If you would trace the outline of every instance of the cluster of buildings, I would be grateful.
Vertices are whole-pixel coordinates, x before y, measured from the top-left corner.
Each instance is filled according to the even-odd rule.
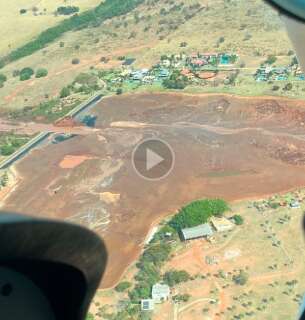
[[[303,201],[303,199],[299,199],[295,198],[288,201],[284,199],[283,199],[276,201],[270,202],[265,200],[258,202],[254,202],[253,204],[256,209],[261,212],[262,212],[271,208],[275,209],[278,207],[283,207],[293,209],[299,209],[301,208],[301,204]]]
[[[235,223],[233,222],[229,219],[222,217],[220,218],[216,217],[212,217],[209,223],[202,224],[191,228],[186,228],[181,230],[181,236],[182,240],[186,241],[201,238],[205,238],[211,240],[215,232],[226,232],[231,230],[235,227]]]
[[[133,68],[132,65],[135,61],[135,59],[126,59],[122,64],[122,71],[120,75],[110,82],[116,83],[125,82],[123,81],[134,82],[144,84],[152,84],[155,82],[161,82],[165,79],[169,78],[174,70],[178,70],[181,74],[186,76],[189,78],[208,79],[213,77],[216,75],[218,68],[232,65],[237,61],[238,57],[236,54],[222,53],[223,54],[213,53],[198,53],[190,55],[182,54],[183,53],[175,55],[163,55],[158,63],[148,70],[147,68],[137,69]]]
[[[228,219],[224,217],[212,217],[209,223],[202,224],[191,228],[182,229],[180,235],[182,240],[185,241],[201,238],[205,238],[211,240],[215,232],[226,232],[231,230],[235,227],[235,223]],[[170,287],[166,284],[160,283],[156,283],[152,288],[151,295],[151,299],[141,299],[141,311],[153,311],[156,304],[159,304],[168,300],[171,294]]]
[[[299,65],[290,66],[286,67],[277,67],[269,65],[265,65],[258,68],[254,76],[254,77],[257,82],[278,81],[286,81],[292,76],[296,80],[305,80],[305,76],[302,72],[299,66]]]

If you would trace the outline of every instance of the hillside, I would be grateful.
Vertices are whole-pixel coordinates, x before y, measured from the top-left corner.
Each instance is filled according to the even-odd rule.
[[[8,80],[0,91],[1,109],[14,109],[37,105],[38,102],[57,95],[61,88],[69,83],[81,72],[93,67],[100,69],[115,67],[121,65],[118,56],[129,56],[137,59],[135,66],[150,66],[159,60],[160,55],[184,52],[188,53],[199,52],[219,52],[232,51],[238,53],[248,66],[258,65],[269,54],[281,55],[285,61],[290,44],[280,20],[275,12],[259,0],[253,0],[247,4],[241,0],[230,1],[220,0],[186,0],[182,2],[167,0],[147,0],[128,14],[110,19],[99,25],[91,26],[78,31],[67,32],[43,49],[5,66],[1,71],[7,76]],[[14,70],[20,70],[25,67],[44,68],[48,69],[48,77],[44,78],[20,82],[18,77],[12,77]],[[79,63],[75,65],[70,64],[73,58],[79,58]],[[101,57],[107,57],[110,61],[101,64]]]
[[[16,0],[12,1],[4,1],[0,2],[0,10],[1,14],[0,27],[0,35],[1,39],[0,50],[0,56],[4,55],[20,46],[34,37],[44,29],[55,25],[66,18],[66,15],[55,15],[57,8],[63,6],[74,6],[79,8],[80,12],[90,9],[100,3],[100,0],[88,0],[84,1],[78,0],[70,0],[66,1],[62,0]]]

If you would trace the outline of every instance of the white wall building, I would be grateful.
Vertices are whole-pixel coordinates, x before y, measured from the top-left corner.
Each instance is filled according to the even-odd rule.
[[[152,299],[153,299],[155,303],[161,303],[164,301],[168,300],[170,293],[170,289],[168,285],[164,284],[156,283],[158,284],[153,285],[152,290]]]

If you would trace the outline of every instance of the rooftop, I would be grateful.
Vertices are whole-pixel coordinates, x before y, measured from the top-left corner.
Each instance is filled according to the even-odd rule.
[[[198,238],[203,237],[211,236],[213,235],[213,231],[211,227],[208,223],[200,225],[190,228],[186,228],[181,230],[183,237],[185,240]]]
[[[141,310],[144,311],[152,311],[154,308],[154,300],[152,299],[145,299],[141,300]]]
[[[158,283],[154,285],[153,285],[152,289],[152,293],[153,297],[155,295],[168,295],[170,294],[170,290],[169,286],[165,284]]]
[[[217,231],[221,231],[233,229],[235,227],[234,223],[233,223],[229,220],[223,217],[219,218],[215,217],[212,217],[211,220],[211,222],[214,227]]]

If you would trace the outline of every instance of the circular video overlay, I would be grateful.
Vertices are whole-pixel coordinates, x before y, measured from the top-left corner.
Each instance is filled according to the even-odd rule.
[[[139,176],[145,179],[154,181],[162,179],[168,176],[172,170],[174,166],[175,155],[173,150],[168,143],[160,139],[153,138],[142,141],[138,144],[133,151],[132,156],[132,163],[135,170]]]

